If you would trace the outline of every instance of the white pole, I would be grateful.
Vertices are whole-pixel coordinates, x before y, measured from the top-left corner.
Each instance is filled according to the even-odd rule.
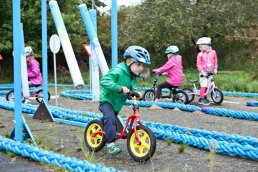
[[[58,100],[57,85],[57,81],[56,66],[56,53],[53,53],[54,65],[54,73],[55,87],[55,105],[58,106]]]

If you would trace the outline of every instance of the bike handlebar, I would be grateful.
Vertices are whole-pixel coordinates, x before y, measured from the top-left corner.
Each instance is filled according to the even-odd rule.
[[[214,74],[211,72],[207,72],[207,76],[201,75],[199,76],[204,77],[208,77]]]
[[[138,98],[141,96],[137,93],[139,92],[129,91],[131,92],[127,93],[128,96],[132,97],[136,96],[134,97]],[[121,87],[119,87],[117,91],[119,92],[117,93],[123,93],[123,88]]]

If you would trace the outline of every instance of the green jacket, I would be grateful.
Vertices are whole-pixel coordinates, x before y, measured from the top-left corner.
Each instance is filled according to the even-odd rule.
[[[131,72],[125,62],[123,62],[118,64],[115,68],[110,70],[107,74],[102,77],[100,81],[100,85],[102,88],[100,96],[100,102],[109,102],[112,106],[113,107],[115,112],[119,112],[124,104],[125,104],[127,97],[128,96],[121,93],[118,93],[117,90],[119,87],[124,86],[131,90],[135,90],[134,89],[133,85],[135,84],[136,80],[138,77]]]

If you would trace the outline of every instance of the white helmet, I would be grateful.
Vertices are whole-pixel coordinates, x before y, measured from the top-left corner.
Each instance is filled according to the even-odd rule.
[[[211,45],[211,38],[207,37],[201,37],[203,38],[199,38],[196,43],[198,45]]]
[[[26,47],[25,47],[24,51],[25,49],[25,53],[26,57],[29,56],[31,56],[33,51],[31,47],[30,46]]]

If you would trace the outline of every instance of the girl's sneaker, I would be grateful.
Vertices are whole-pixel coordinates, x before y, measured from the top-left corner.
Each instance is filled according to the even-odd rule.
[[[207,100],[203,98],[200,98],[198,102],[198,104],[203,105],[210,105],[210,102]]]
[[[200,98],[198,102],[198,104],[203,105],[204,103],[204,98]]]
[[[111,154],[115,156],[116,155],[117,155],[122,152],[121,148],[120,148],[113,142],[114,143],[107,144],[107,151]]]

